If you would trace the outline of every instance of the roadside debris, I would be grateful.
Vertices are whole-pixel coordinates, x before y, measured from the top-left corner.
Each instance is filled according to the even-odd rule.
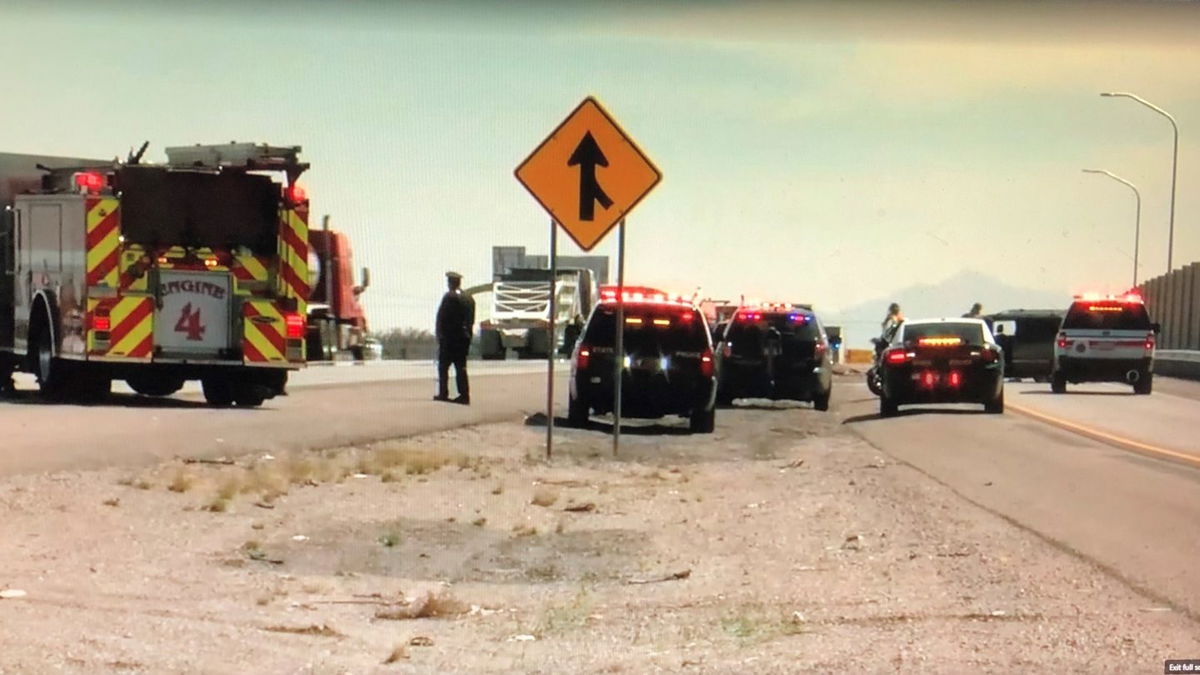
[[[537,638],[533,635],[527,634],[519,634],[508,638],[508,642],[521,642],[536,641]]]
[[[434,646],[434,641],[431,637],[425,636],[415,636],[409,640],[409,646],[420,647],[429,647]]]
[[[344,637],[344,634],[326,624],[312,624],[308,626],[289,626],[277,625],[264,627],[263,630],[270,632],[287,633],[301,635],[309,635],[327,637]]]
[[[584,503],[567,505],[563,510],[569,512],[594,512],[596,508],[595,504],[591,502],[586,502]]]
[[[411,599],[407,598],[400,602],[389,604],[377,610],[375,614],[375,619],[386,620],[406,620],[424,618],[446,618],[460,616],[469,612],[470,608],[464,603],[455,598],[447,592],[436,593],[427,591]]]
[[[213,459],[208,458],[186,457],[181,460],[186,464],[202,464],[225,465],[234,465],[235,461],[232,459],[222,457]]]
[[[0,590],[0,599],[16,599],[25,598],[27,595],[26,591],[18,589],[7,589],[3,590]]]
[[[777,467],[783,469],[790,469],[799,468],[803,466],[806,460],[803,459],[797,459],[784,465]]]
[[[625,582],[628,584],[635,585],[655,583],[686,579],[690,577],[691,573],[691,569],[686,569],[663,576],[646,579],[630,579]]]

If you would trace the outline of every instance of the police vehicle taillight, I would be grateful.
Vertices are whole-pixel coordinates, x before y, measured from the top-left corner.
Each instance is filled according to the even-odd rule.
[[[576,367],[582,370],[587,369],[590,363],[591,350],[588,345],[581,345],[578,351],[576,361]]]
[[[714,365],[713,352],[711,348],[706,350],[701,354],[700,367],[702,376],[707,377],[713,376],[714,372]]]

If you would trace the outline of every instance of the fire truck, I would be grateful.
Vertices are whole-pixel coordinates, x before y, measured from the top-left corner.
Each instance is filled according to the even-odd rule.
[[[209,405],[254,407],[283,392],[288,372],[304,366],[306,306],[308,296],[308,200],[297,180],[309,166],[299,160],[300,147],[235,143],[167,148],[164,164],[141,163],[147,145],[124,161],[0,154],[0,384],[9,382],[13,371],[33,373],[45,398],[95,400],[108,394],[113,380],[125,380],[139,395],[172,395],[189,380],[199,380]]]
[[[312,286],[308,304],[306,342],[307,361],[336,360],[344,356],[360,362],[366,358],[368,336],[366,315],[359,298],[371,283],[369,269],[365,267],[361,269],[361,284],[355,285],[351,240],[346,233],[329,229],[329,216],[324,216],[322,229],[312,229],[309,234],[309,278]]]

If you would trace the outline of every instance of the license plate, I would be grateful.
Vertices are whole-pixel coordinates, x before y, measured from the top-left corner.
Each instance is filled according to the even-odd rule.
[[[1115,349],[1115,344],[1111,342],[1099,342],[1094,344],[1094,348],[1100,351],[1111,351]]]

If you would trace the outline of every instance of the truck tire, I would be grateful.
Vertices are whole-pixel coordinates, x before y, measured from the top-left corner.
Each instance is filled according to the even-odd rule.
[[[482,330],[480,334],[480,342],[481,358],[485,360],[504,360],[506,356],[506,350],[503,345],[499,331],[493,330]]]
[[[324,360],[324,353],[322,335],[319,325],[314,327],[311,323],[306,332],[306,361],[319,361]]]
[[[693,433],[713,433],[715,429],[715,408],[711,409],[698,408],[692,412],[689,421],[689,430]]]
[[[361,362],[365,360],[365,350],[363,346],[359,345],[351,348],[351,354],[354,361]]]
[[[32,369],[37,379],[40,394],[47,400],[57,401],[64,399],[67,388],[67,376],[65,364],[53,354],[52,338],[48,320],[42,312],[39,319],[35,324],[32,339]]]
[[[235,382],[233,386],[233,396],[235,404],[239,407],[253,408],[261,406],[270,393],[267,387],[252,381],[246,380],[247,381]]]
[[[211,376],[202,379],[201,383],[204,397],[207,403],[213,406],[220,407],[227,407],[233,404],[234,400],[234,389],[232,383],[228,377],[220,376]]]
[[[151,374],[140,374],[126,379],[126,383],[139,395],[154,397],[162,397],[171,395],[179,391],[184,385],[184,379],[176,377],[168,377]]]

